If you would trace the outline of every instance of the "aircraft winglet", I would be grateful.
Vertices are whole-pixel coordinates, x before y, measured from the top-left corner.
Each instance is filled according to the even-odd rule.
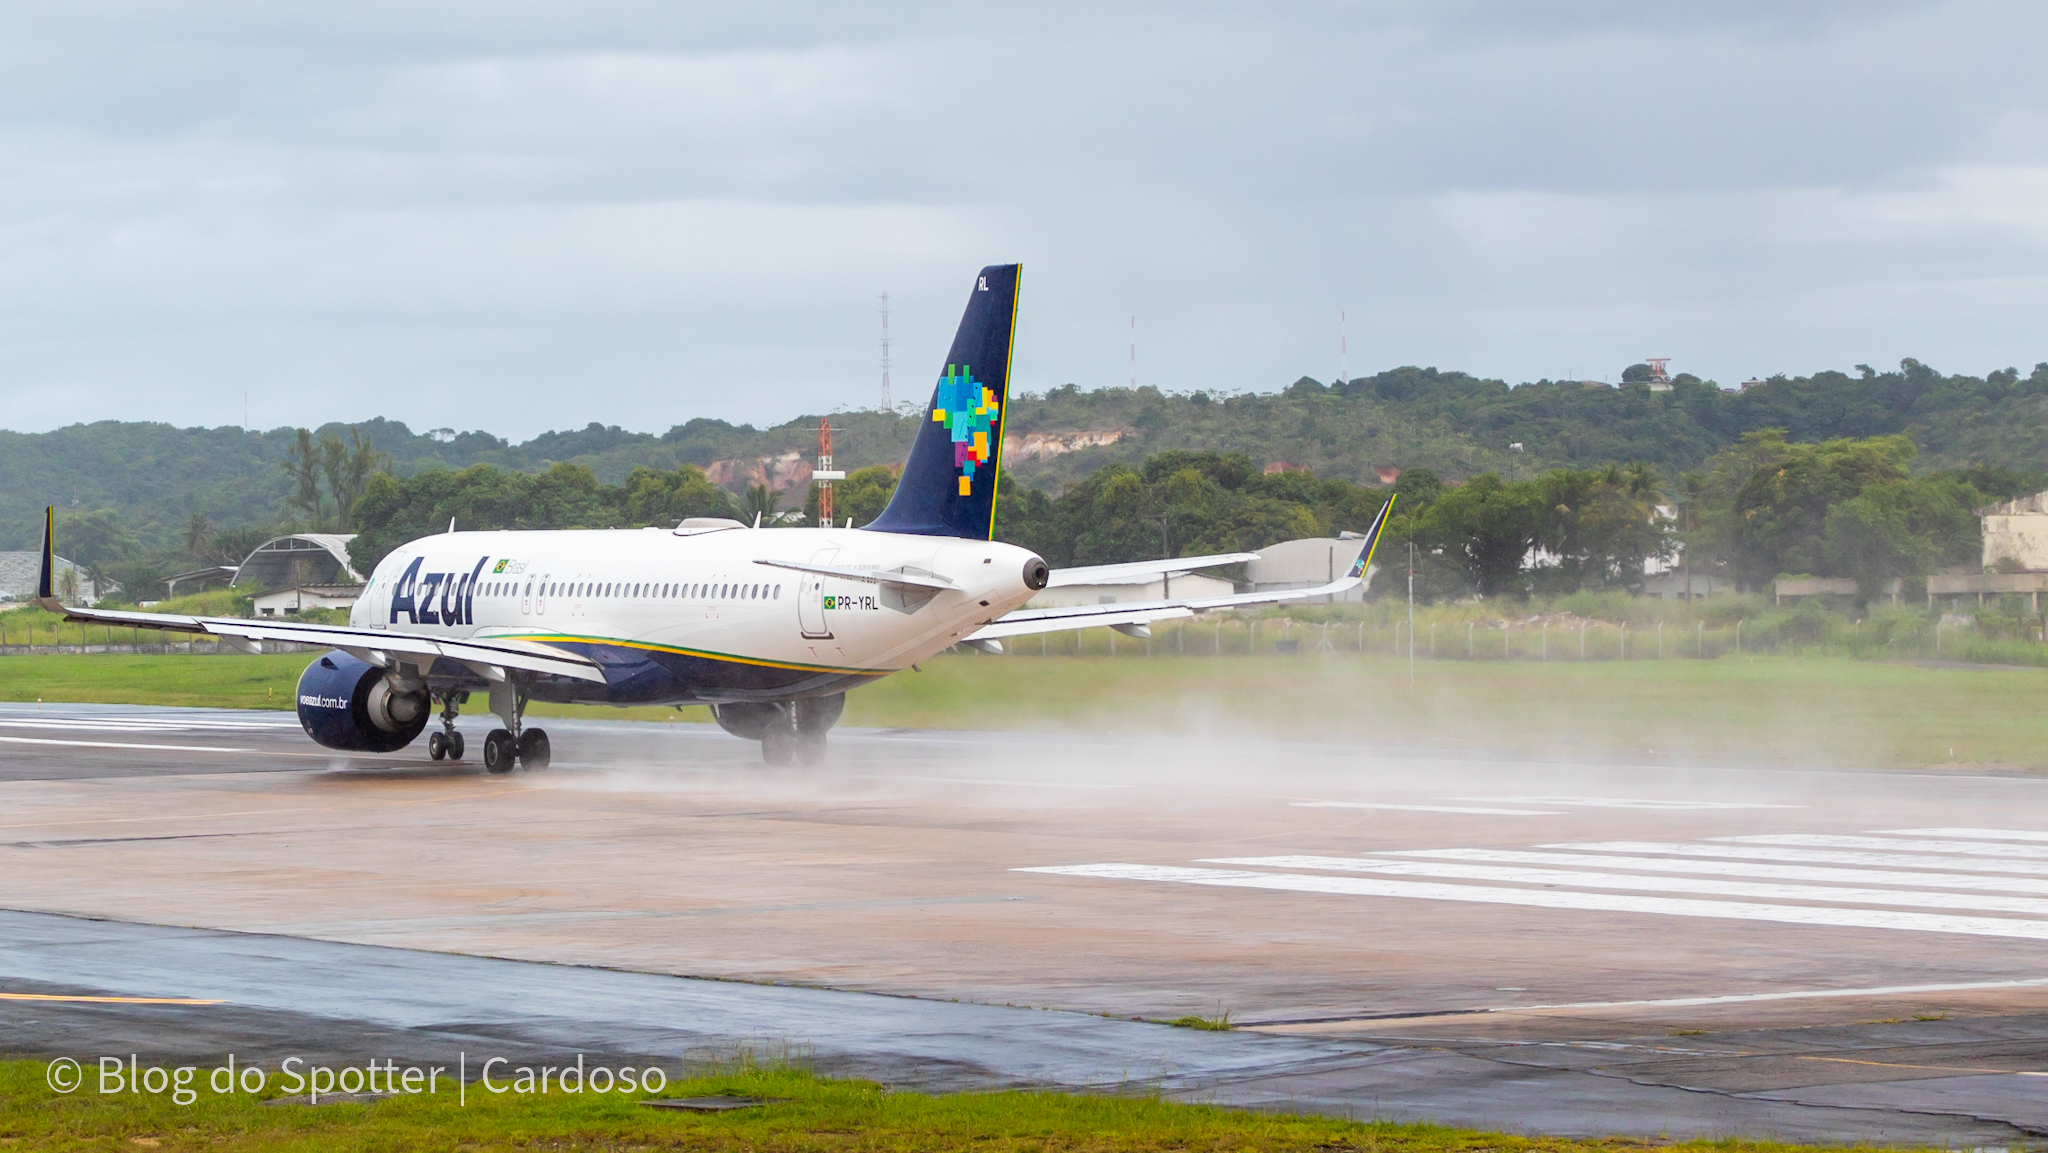
[[[1351,578],[1362,579],[1370,566],[1373,554],[1382,535],[1386,522],[1397,499],[1397,494],[1389,494],[1388,499],[1365,534],[1365,541],[1349,574]]]
[[[36,595],[34,601],[38,606],[52,612],[64,612],[63,607],[55,595],[54,542],[53,536],[54,524],[54,506],[46,506],[46,520],[44,540],[42,546]]]

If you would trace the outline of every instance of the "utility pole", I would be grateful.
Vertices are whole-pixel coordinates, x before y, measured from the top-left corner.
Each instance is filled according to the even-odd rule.
[[[890,373],[889,295],[886,291],[881,296],[881,317],[880,364],[882,376],[881,381],[881,411],[886,412],[892,411],[892,403]]]
[[[1171,559],[1173,555],[1171,551],[1169,534],[1170,514],[1161,514],[1159,518],[1162,526],[1162,559]],[[1171,598],[1171,572],[1163,572],[1162,577],[1162,599]]]
[[[1415,687],[1414,620],[1414,594],[1415,549],[1413,541],[1409,541],[1409,562],[1407,578],[1408,613],[1408,657],[1410,688],[1412,692]]]

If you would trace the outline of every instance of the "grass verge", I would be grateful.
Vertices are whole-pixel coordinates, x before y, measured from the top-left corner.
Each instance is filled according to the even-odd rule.
[[[723,1095],[784,1098],[781,1104],[708,1116],[651,1109],[619,1095],[562,1094],[493,1096],[471,1086],[466,1108],[450,1094],[393,1097],[371,1104],[265,1105],[245,1095],[219,1096],[202,1092],[194,1104],[179,1106],[165,1096],[99,1095],[88,1088],[62,1097],[45,1087],[43,1062],[0,1062],[0,1147],[46,1150],[278,1151],[555,1150],[683,1149],[717,1151],[1076,1150],[1100,1151],[1207,1150],[1302,1151],[1370,1150],[1396,1153],[1638,1150],[1642,1142],[1523,1138],[1431,1126],[1369,1123],[1171,1103],[1148,1097],[1019,1092],[937,1095],[889,1091],[872,1083],[826,1079],[791,1069],[760,1069],[670,1083],[662,1097]],[[1744,1141],[1672,1147],[1762,1151],[1792,1148]]]

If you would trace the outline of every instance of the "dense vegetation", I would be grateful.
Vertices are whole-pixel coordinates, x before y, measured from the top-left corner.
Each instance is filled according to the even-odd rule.
[[[1423,583],[1434,596],[1630,586],[1645,559],[1689,547],[1692,563],[1754,586],[1781,572],[1855,576],[1866,584],[1969,560],[1976,545],[1971,504],[2048,484],[2048,367],[1949,377],[1909,359],[1897,371],[1776,378],[1738,394],[1681,374],[1667,391],[1541,381],[1518,387],[1454,372],[1405,367],[1329,386],[1305,378],[1277,393],[1223,396],[1065,387],[1013,399],[1007,431],[1046,441],[1007,459],[1001,531],[1060,565],[1255,547],[1289,537],[1363,528],[1384,498],[1373,469],[1404,468],[1395,537],[1428,553]],[[815,445],[814,417],[763,430],[697,418],[657,435],[595,425],[512,444],[483,432],[415,431],[396,421],[260,432],[104,422],[37,434],[0,433],[0,547],[34,547],[41,503],[64,507],[66,554],[132,590],[153,589],[160,576],[204,563],[231,563],[267,533],[288,527],[356,530],[359,568],[409,537],[444,527],[632,526],[712,514],[775,523],[784,495],[768,483]],[[881,510],[919,420],[902,412],[835,414],[837,458],[855,470],[837,489],[837,515],[863,524]],[[1657,504],[1683,509],[1675,523],[1645,513]],[[815,495],[800,520],[815,523]]]

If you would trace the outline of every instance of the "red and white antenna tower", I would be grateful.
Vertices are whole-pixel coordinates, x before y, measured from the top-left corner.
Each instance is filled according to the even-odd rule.
[[[818,483],[819,528],[828,528],[834,525],[832,482],[844,478],[846,473],[833,469],[831,433],[829,419],[821,419],[819,431],[819,453],[812,479]]]

